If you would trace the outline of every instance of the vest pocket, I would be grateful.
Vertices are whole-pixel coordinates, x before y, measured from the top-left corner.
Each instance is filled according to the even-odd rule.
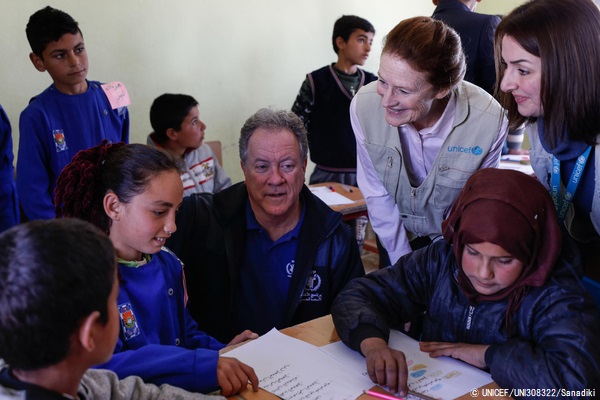
[[[365,143],[365,147],[370,157],[371,162],[381,182],[389,194],[395,198],[397,193],[402,162],[400,155],[397,149],[391,148],[376,144],[369,143]]]
[[[448,209],[454,202],[460,193],[466,182],[474,171],[466,170],[462,170],[446,166],[439,166],[433,195],[433,203],[436,208],[444,210]]]

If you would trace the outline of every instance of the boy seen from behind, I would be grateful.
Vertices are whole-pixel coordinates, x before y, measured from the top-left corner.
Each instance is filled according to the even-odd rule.
[[[26,35],[31,47],[30,60],[39,72],[48,72],[53,82],[45,91],[33,98],[20,116],[20,131],[17,167],[17,188],[25,216],[29,220],[54,218],[53,194],[57,177],[62,169],[78,151],[94,146],[105,139],[112,142],[129,142],[128,96],[122,83],[103,84],[86,80],[89,64],[82,33],[76,21],[68,14],[48,6],[31,15],[26,28]]]
[[[157,386],[144,383],[138,376],[120,380],[112,371],[87,369],[110,359],[116,343],[120,327],[119,315],[117,307],[118,283],[114,248],[109,238],[91,224],[80,220],[64,218],[59,220],[35,221],[15,226],[0,235],[0,398],[5,399],[148,399],[208,399],[205,395],[190,393],[168,385]]]

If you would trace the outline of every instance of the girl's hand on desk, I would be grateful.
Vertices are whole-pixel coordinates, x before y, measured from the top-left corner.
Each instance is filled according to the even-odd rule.
[[[220,356],[217,365],[217,380],[223,396],[230,396],[238,393],[245,389],[250,381],[252,385],[254,393],[258,391],[258,378],[252,367],[249,366],[234,358]]]
[[[433,342],[420,342],[420,350],[429,353],[430,357],[449,356],[453,358],[462,360],[472,365],[482,369],[486,367],[485,360],[485,353],[489,345],[481,345],[461,343]]]
[[[391,393],[397,393],[401,396],[405,396],[408,390],[407,383],[407,367],[404,353],[390,348],[384,339],[378,338],[367,338],[361,342],[361,351],[366,359],[368,375],[373,382],[388,387]]]
[[[252,340],[258,338],[259,335],[249,330],[246,330],[236,336],[229,342],[227,346],[230,346],[238,344],[246,341],[247,340]]]

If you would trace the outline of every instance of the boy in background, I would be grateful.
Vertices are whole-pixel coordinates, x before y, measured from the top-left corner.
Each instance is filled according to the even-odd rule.
[[[307,131],[311,158],[316,165],[310,177],[310,184],[325,182],[337,182],[357,187],[356,170],[357,160],[356,143],[350,120],[349,109],[351,100],[361,87],[378,79],[375,75],[359,68],[367,61],[375,32],[373,25],[368,21],[357,16],[345,15],[335,21],[332,38],[333,48],[338,57],[336,62],[307,74],[291,110],[303,120]],[[360,249],[364,240],[367,218],[359,217],[355,223],[356,238]]]
[[[206,125],[199,118],[198,102],[191,96],[183,94],[163,94],[155,99],[150,110],[150,121],[154,132],[148,135],[147,144],[168,150],[184,160],[182,177],[184,189],[184,196],[205,192],[214,193],[231,186],[231,180],[216,158],[214,152],[208,144],[204,143]]]
[[[336,62],[307,74],[291,110],[303,120],[308,133],[310,158],[317,165],[310,178],[310,184],[331,181],[356,186],[356,144],[350,121],[349,108],[352,98],[361,87],[378,79],[375,75],[359,68],[368,60],[375,31],[374,27],[365,19],[355,16],[343,16],[334,23],[332,41],[334,50],[338,57]]]
[[[144,383],[139,377],[130,377],[120,381],[111,370],[87,370],[92,366],[109,360],[114,350],[120,327],[119,315],[117,307],[118,283],[114,248],[109,238],[91,224],[80,220],[66,218],[44,221],[34,221],[14,227],[0,235],[0,398],[5,399],[143,399],[206,399],[215,397],[191,393],[167,385],[157,386]]]
[[[54,218],[53,194],[57,177],[63,168],[79,150],[86,149],[100,143],[104,139],[114,142],[129,142],[128,96],[122,84],[118,83],[102,85],[99,81],[87,81],[88,60],[83,37],[77,23],[70,15],[48,6],[31,15],[26,28],[26,35],[31,47],[30,60],[39,72],[48,72],[54,83],[33,99],[20,115],[20,131],[17,167],[17,188],[25,218],[29,220]]]

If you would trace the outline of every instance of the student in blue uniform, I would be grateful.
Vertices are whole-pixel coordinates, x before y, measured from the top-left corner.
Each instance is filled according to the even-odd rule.
[[[175,255],[163,246],[167,238],[176,230],[175,215],[182,201],[183,188],[177,161],[164,151],[140,144],[102,144],[80,152],[59,176],[55,198],[58,216],[75,217],[92,222],[109,235],[115,247],[120,275],[120,289],[117,306],[121,321],[121,329],[113,358],[101,366],[116,372],[120,377],[138,375],[148,382],[171,384],[191,391],[208,392],[219,386],[224,396],[234,395],[247,387],[249,380],[258,391],[258,379],[252,368],[232,358],[220,357],[219,352],[225,345],[200,330],[186,308],[187,296],[184,285],[183,265]],[[257,335],[247,330],[234,338],[229,344],[236,344]]]
[[[11,133],[12,133],[10,122],[2,106],[0,104],[0,232],[5,230],[20,222],[19,204],[15,182],[13,162],[13,145]]]
[[[31,46],[30,58],[36,70],[48,73],[54,82],[45,91],[33,98],[21,114],[19,129],[19,151],[17,163],[17,187],[24,214],[28,220],[54,218],[53,196],[56,180],[61,171],[78,151],[94,146],[105,139],[114,142],[129,141],[129,118],[127,108],[110,99],[105,92],[109,87],[96,81],[86,80],[89,65],[83,37],[77,23],[70,15],[48,6],[31,15],[26,30],[27,38]]]
[[[0,236],[0,355],[0,398],[4,400],[42,400],[105,399],[118,400],[135,399],[224,400],[224,398],[192,393],[167,385],[158,386],[143,383],[139,377],[129,377],[120,381],[113,371],[87,368],[110,359],[118,337],[119,317],[116,306],[119,287],[114,248],[109,238],[90,223],[76,219],[67,218],[58,220],[34,221],[14,227]]]

